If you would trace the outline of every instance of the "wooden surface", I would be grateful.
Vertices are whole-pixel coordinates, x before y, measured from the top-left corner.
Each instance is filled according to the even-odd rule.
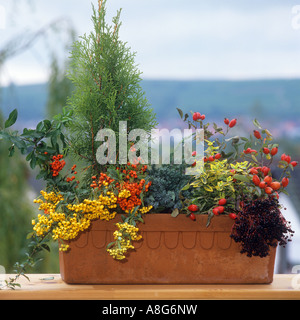
[[[274,275],[274,280],[272,284],[264,285],[171,285],[69,285],[64,283],[61,279],[59,274],[29,274],[30,282],[24,278],[20,278],[21,288],[14,290],[0,290],[0,300],[8,299],[45,300],[82,300],[86,299],[91,300],[157,300],[163,299],[172,300],[178,299],[180,300],[195,299],[275,299],[300,299],[300,275],[293,274],[287,275]],[[295,277],[298,279],[295,286]]]

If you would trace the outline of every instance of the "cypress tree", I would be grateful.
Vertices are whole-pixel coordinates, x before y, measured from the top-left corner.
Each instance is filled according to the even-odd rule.
[[[105,170],[96,160],[97,147],[100,143],[95,141],[95,136],[100,129],[112,129],[116,134],[118,151],[118,143],[119,121],[127,121],[127,131],[137,128],[150,132],[156,125],[155,115],[150,107],[141,86],[141,73],[135,64],[135,55],[127,45],[119,39],[120,19],[120,9],[112,20],[112,27],[106,21],[106,0],[99,0],[97,11],[93,5],[93,13],[92,18],[94,29],[89,35],[84,35],[74,42],[71,55],[70,70],[68,74],[69,79],[73,82],[74,90],[68,101],[68,106],[73,112],[73,120],[70,129],[70,145],[75,154],[89,163],[92,173],[96,173],[100,170]]]

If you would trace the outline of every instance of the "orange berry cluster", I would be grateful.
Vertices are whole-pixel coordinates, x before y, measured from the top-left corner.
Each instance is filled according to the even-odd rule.
[[[70,178],[71,177],[67,177],[66,180],[67,182],[71,182],[71,181],[75,180],[76,177],[74,175]],[[77,171],[75,171],[76,167],[76,165],[73,165],[71,169],[71,173],[76,174],[77,174]]]
[[[92,176],[92,180],[93,180],[91,185],[90,186],[95,189],[95,188],[99,188],[100,189],[102,185],[104,185],[106,186],[110,184],[115,180],[111,178],[106,174],[104,173],[100,173],[100,176],[97,182],[97,176]]]
[[[141,165],[132,164],[128,163],[128,169],[123,169],[122,172],[125,176],[124,183],[117,183],[116,186],[119,190],[119,194],[124,190],[128,190],[131,196],[127,197],[118,197],[117,202],[122,210],[126,212],[130,211],[137,206],[141,205],[142,203],[140,196],[143,191],[147,192],[151,185],[151,181],[145,185],[145,179],[141,179],[139,182],[131,181],[130,177],[131,178],[138,179],[138,173],[143,173],[147,170],[147,165],[139,166]],[[120,170],[120,168],[116,168]]]
[[[53,156],[52,158],[53,162],[50,163],[50,165],[52,172],[53,177],[59,176],[58,175],[61,170],[62,170],[66,163],[65,164],[65,160],[61,159],[63,158],[63,155],[61,154],[56,155],[58,156]]]

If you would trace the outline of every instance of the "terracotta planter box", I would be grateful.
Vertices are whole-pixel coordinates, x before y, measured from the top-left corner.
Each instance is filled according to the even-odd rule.
[[[256,257],[249,258],[244,254],[240,254],[240,246],[229,237],[233,222],[228,216],[220,216],[212,218],[210,226],[206,228],[207,216],[197,216],[197,220],[193,222],[184,215],[180,215],[176,218],[171,217],[170,214],[150,214],[145,216],[145,224],[139,224],[140,229],[143,239],[134,243],[136,250],[132,251],[126,261],[115,261],[106,251],[107,244],[113,241],[116,219],[110,222],[102,221],[94,221],[89,231],[83,233],[75,240],[69,242],[70,248],[69,252],[60,253],[60,267],[62,279],[67,283],[82,284],[183,284],[226,283],[271,283],[273,279],[273,274],[276,248],[272,248],[270,255],[264,258]]]

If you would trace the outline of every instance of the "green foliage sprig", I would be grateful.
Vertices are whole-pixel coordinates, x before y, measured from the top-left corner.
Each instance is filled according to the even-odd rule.
[[[71,131],[70,139],[71,143],[71,150],[81,159],[90,165],[90,174],[94,174],[103,169],[96,159],[97,143],[95,139],[99,130],[108,128],[113,130],[116,134],[118,148],[119,121],[127,121],[127,133],[136,128],[141,128],[148,132],[156,125],[155,116],[147,100],[140,84],[141,80],[141,74],[134,62],[135,55],[127,45],[119,39],[119,30],[121,25],[120,18],[120,10],[114,18],[112,27],[105,20],[106,11],[105,7],[106,1],[99,1],[98,11],[93,6],[93,14],[92,18],[94,29],[89,35],[82,36],[79,40],[74,42],[71,57],[70,69],[68,75],[74,86],[74,90],[68,102],[68,108],[73,111],[73,120],[70,127]]]

